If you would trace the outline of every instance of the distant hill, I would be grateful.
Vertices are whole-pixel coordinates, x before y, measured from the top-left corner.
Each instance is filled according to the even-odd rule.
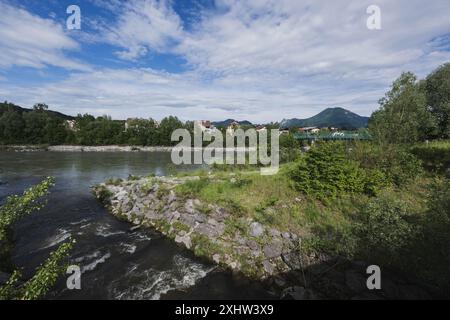
[[[11,103],[0,103],[0,116],[5,112],[9,110],[12,110],[16,112],[23,113],[31,112],[33,110],[31,109],[25,108],[15,105]],[[73,120],[76,118],[56,111],[46,110],[48,111],[45,111],[49,116],[62,119],[65,120]]]
[[[233,119],[227,119],[227,120],[215,122],[212,122],[212,124],[216,127],[228,127],[231,123],[236,122],[237,122],[241,125],[252,125],[252,123],[248,121],[244,120],[245,121],[237,121]]]
[[[329,108],[310,118],[306,119],[284,119],[280,124],[280,128],[307,127],[333,127],[349,129],[356,129],[360,128],[367,127],[369,118],[367,117],[360,116],[357,114],[343,108],[338,107],[336,108]]]

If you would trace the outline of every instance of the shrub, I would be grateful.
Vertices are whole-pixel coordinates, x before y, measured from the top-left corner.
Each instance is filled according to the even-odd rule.
[[[426,170],[431,171],[435,171],[439,173],[444,173],[450,166],[450,141],[438,141],[426,144],[417,145],[411,148],[411,152],[416,156],[423,161],[423,165]]]
[[[289,172],[290,177],[293,181],[294,187],[305,194],[312,195],[322,200],[335,197],[342,192],[363,192],[365,187],[365,183],[364,179],[365,175],[356,162],[348,159],[345,151],[344,144],[336,142],[329,142],[312,149],[303,157],[296,162]]]
[[[406,247],[415,236],[417,230],[409,220],[411,216],[407,205],[403,201],[397,200],[391,197],[383,196],[373,199],[362,208],[359,218],[361,221],[357,225],[357,233],[363,242],[361,248],[372,257],[381,254],[383,258],[388,260],[392,257],[396,256],[400,249]]]
[[[384,183],[392,183],[400,187],[419,176],[423,173],[422,162],[414,155],[399,145],[380,145],[369,143],[357,143],[350,154],[351,158],[359,163],[362,168],[372,170],[378,170],[377,176],[381,177],[380,173],[384,174],[386,179]]]

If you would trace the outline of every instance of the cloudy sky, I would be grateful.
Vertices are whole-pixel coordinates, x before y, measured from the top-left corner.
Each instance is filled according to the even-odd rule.
[[[175,115],[183,119],[246,119],[255,122],[278,121],[284,118],[303,118],[311,116],[328,107],[342,106],[362,115],[370,115],[391,83],[403,71],[413,71],[421,78],[444,62],[450,61],[450,2],[446,0],[337,0],[172,0],[83,0],[67,0],[28,1],[0,0],[0,98],[29,108],[36,102],[46,102],[52,109],[73,115],[86,112],[96,115],[108,114],[115,118],[139,117],[160,119],[168,115]],[[66,12],[68,5],[78,5],[81,10],[81,30],[68,30],[66,20],[71,15]],[[369,5],[377,5],[381,10],[381,30],[368,30],[367,24]]]

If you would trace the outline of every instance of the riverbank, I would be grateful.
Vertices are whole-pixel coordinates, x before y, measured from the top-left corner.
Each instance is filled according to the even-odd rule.
[[[1,145],[0,150],[20,152],[41,152],[45,151],[54,152],[171,152],[177,147],[163,146],[122,146],[118,145],[96,146],[65,145],[64,145]],[[195,148],[183,149],[185,152],[212,150],[227,152],[248,151],[257,149],[251,148]],[[180,147],[179,150],[182,150]]]
[[[282,175],[275,177],[262,177],[257,174],[220,173],[203,176],[153,177],[134,178],[127,180],[113,179],[93,187],[94,194],[115,217],[137,225],[155,229],[201,257],[249,278],[264,282],[282,297],[301,299],[330,298],[349,299],[385,299],[412,298],[425,299],[434,296],[433,292],[414,281],[383,269],[383,283],[389,284],[383,290],[371,291],[366,286],[368,262],[352,261],[341,256],[327,254],[314,248],[311,230],[321,224],[330,225],[330,218],[322,217],[324,221],[312,221],[313,209],[305,198],[296,196],[285,187]],[[265,193],[271,193],[271,198]]]

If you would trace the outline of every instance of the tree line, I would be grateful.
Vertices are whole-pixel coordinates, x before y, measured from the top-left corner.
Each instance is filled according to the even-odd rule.
[[[152,119],[135,119],[128,121],[127,126],[125,121],[113,120],[108,116],[95,117],[89,114],[79,115],[70,123],[64,119],[48,112],[48,106],[44,104],[36,104],[32,111],[26,112],[20,111],[11,104],[6,102],[0,104],[0,144],[45,144],[56,145],[65,144],[88,145],[114,145],[169,146],[175,143],[170,141],[171,134],[175,129],[182,128],[193,130],[193,122],[181,122],[177,117],[171,116],[165,118],[159,123]]]

